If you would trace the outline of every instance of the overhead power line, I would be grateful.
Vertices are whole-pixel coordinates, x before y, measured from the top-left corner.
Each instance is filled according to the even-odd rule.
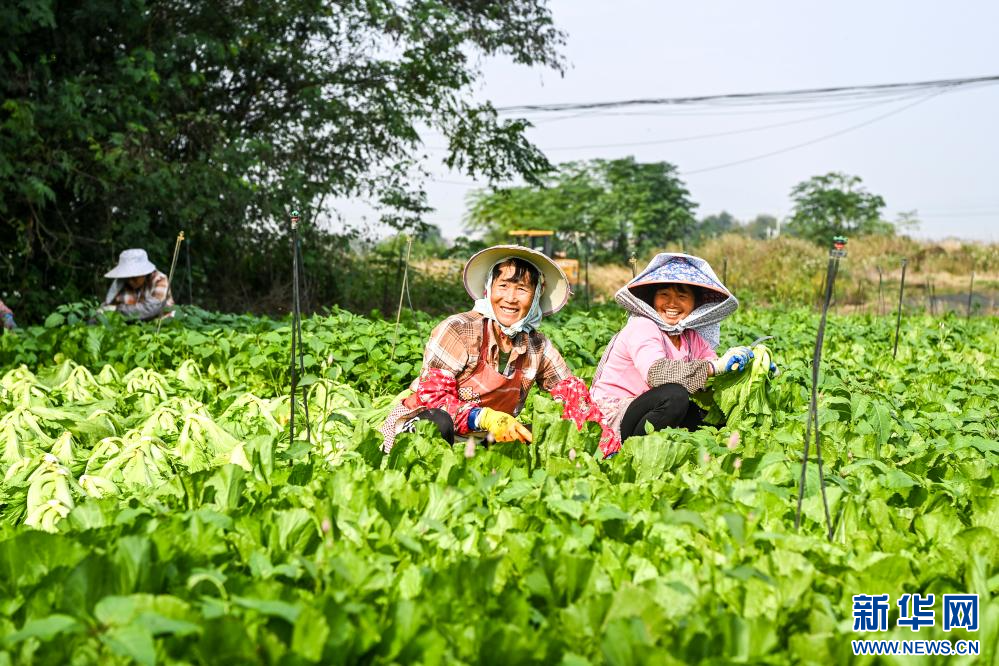
[[[785,153],[831,139],[872,124],[888,117],[895,115],[926,101],[943,93],[943,91],[926,95],[909,104],[874,117],[867,120],[827,134],[802,142],[753,156],[706,167],[683,171],[680,175],[690,175],[712,171],[752,162]]]
[[[879,106],[912,98],[911,94],[860,103],[854,103],[844,108],[841,104],[836,111],[778,122],[730,130],[667,138],[656,138],[619,143],[590,144],[551,146],[540,146],[543,152],[598,149],[646,146],[688,142],[757,132],[811,122],[870,109]],[[426,150],[445,151],[449,149],[446,145],[427,145]],[[632,114],[606,114],[610,115],[634,115]],[[566,119],[562,117],[553,120]]]
[[[936,90],[944,91],[999,83],[999,75],[988,76],[933,80],[929,81],[805,89],[782,91],[738,93],[680,97],[654,98],[643,98],[627,100],[544,104],[515,105],[496,108],[497,112],[505,114],[539,112],[561,112],[594,109],[616,109],[639,106],[663,106],[696,105],[729,106],[813,103],[818,100],[867,99],[889,95],[897,95],[901,92],[910,93],[927,92]]]
[[[545,152],[558,151],[599,149],[627,147],[642,147],[646,146],[688,142],[707,139],[751,133],[816,121],[846,114],[853,113],[896,101],[895,98],[855,105],[837,111],[790,120],[724,131],[668,138],[620,143],[592,144],[588,145],[567,145],[542,148]]]

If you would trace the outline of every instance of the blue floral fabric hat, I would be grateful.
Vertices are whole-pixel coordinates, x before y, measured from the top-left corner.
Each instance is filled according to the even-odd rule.
[[[634,316],[642,316],[653,320],[666,333],[676,335],[688,329],[696,330],[713,347],[718,347],[720,340],[720,321],[738,309],[738,301],[722,283],[707,262],[702,258],[680,253],[661,253],[655,257],[641,273],[637,275],[615,294],[615,300]],[[678,283],[692,285],[698,292],[697,306],[686,318],[674,325],[666,324],[652,306],[652,295],[658,286],[666,283]]]
[[[679,283],[701,288],[704,297],[710,296],[703,293],[703,289],[712,292],[713,300],[724,300],[732,295],[720,281],[705,260],[688,255],[663,253],[657,256],[642,273],[629,282],[627,287],[635,293],[642,286],[659,285],[665,283]]]

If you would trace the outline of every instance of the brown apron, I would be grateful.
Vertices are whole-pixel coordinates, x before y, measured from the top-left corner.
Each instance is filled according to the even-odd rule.
[[[516,415],[521,404],[522,376],[522,367],[526,354],[522,354],[516,359],[512,376],[508,377],[493,369],[488,361],[490,319],[483,318],[483,328],[478,361],[471,375],[460,381],[457,386],[460,399],[467,401],[478,400],[480,406]],[[400,424],[407,421],[426,409],[414,393],[406,398],[390,413],[382,430],[384,437],[383,450],[387,452],[391,449]]]

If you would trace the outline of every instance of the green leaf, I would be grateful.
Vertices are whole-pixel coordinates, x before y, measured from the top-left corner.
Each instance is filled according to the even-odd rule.
[[[329,626],[321,610],[308,605],[301,610],[294,624],[291,647],[293,652],[311,662],[319,662],[322,658],[325,644],[330,632]]]
[[[133,660],[143,666],[154,666],[156,662],[155,647],[152,634],[144,628],[139,626],[117,626],[104,633],[100,637],[102,642],[106,644],[114,653]]]
[[[74,618],[66,615],[54,614],[43,618],[29,619],[20,630],[6,636],[3,640],[5,645],[12,645],[28,638],[36,638],[44,642],[52,640],[55,636],[66,633],[78,633],[85,628]]]
[[[260,599],[243,597],[233,597],[232,601],[237,605],[254,611],[263,615],[277,617],[281,618],[292,624],[295,623],[302,609],[301,607],[278,600]]]
[[[53,312],[47,316],[45,320],[43,325],[47,328],[55,328],[61,326],[65,321],[65,317],[61,314],[57,312]]]

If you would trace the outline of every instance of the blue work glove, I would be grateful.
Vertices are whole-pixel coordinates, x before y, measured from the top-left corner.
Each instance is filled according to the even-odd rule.
[[[4,329],[9,330],[13,330],[17,328],[13,315],[14,314],[9,313],[5,313],[2,318],[2,325]]]
[[[743,346],[729,348],[720,358],[710,361],[713,367],[715,375],[719,375],[736,370],[742,372],[754,357],[754,353],[749,347]]]

